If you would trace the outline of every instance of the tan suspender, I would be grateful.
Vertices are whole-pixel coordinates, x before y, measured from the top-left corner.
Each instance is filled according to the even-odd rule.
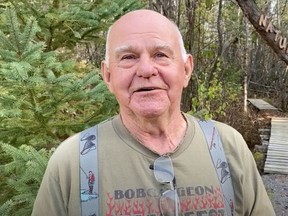
[[[81,208],[82,216],[99,216],[99,188],[98,181],[99,183],[98,166],[98,141],[97,126],[95,126],[82,131],[80,137],[80,162],[79,166],[80,178],[80,186]],[[215,168],[219,182],[221,186],[223,195],[225,200],[225,204],[226,212],[227,216],[234,216],[234,192],[231,178],[228,164],[222,144],[222,143],[216,128],[211,120],[207,121],[199,121],[198,122],[205,136],[207,145],[210,153],[211,159]]]

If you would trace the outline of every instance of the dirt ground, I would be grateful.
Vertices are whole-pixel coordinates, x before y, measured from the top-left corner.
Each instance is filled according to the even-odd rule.
[[[280,174],[266,174],[262,175],[263,182],[264,184],[271,201],[275,211],[276,215],[277,216],[287,216],[288,214],[288,175]]]

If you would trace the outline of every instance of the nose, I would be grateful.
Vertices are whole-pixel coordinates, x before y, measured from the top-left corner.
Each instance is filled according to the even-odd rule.
[[[139,61],[139,65],[136,72],[137,76],[145,78],[150,78],[148,77],[154,76],[158,74],[158,70],[155,66],[153,60],[148,57],[144,57]]]

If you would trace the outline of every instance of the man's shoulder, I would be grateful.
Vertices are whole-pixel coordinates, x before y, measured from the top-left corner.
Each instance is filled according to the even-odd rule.
[[[240,135],[241,137],[241,135],[235,128],[230,125],[226,123],[214,120],[210,120],[214,122],[215,126],[219,132],[219,133],[223,133],[227,134],[225,133],[230,132],[232,136],[233,135],[237,135],[236,136]]]
[[[215,126],[219,135],[220,136],[224,146],[229,145],[234,145],[237,143],[241,142],[245,142],[243,139],[242,135],[233,127],[225,123],[215,120],[203,120],[201,119],[188,114],[186,115],[189,120],[189,121],[193,121],[194,123],[199,124],[199,121],[205,122],[209,121],[213,123],[213,126]]]
[[[225,152],[234,152],[234,155],[237,151],[240,155],[241,154],[244,152],[248,151],[248,147],[242,135],[238,130],[231,126],[225,123],[217,121],[213,121],[223,144],[223,146],[225,150]]]
[[[57,167],[68,164],[74,159],[75,161],[75,158],[79,152],[79,146],[80,132],[69,137],[61,143],[59,145],[51,157],[49,161],[49,167]]]
[[[111,123],[112,121],[115,117],[111,117],[106,120],[103,121],[98,124],[95,125],[87,128],[82,131],[79,132],[72,135],[62,142],[59,145],[56,149],[53,155],[53,157],[63,157],[64,154],[68,156],[71,155],[79,154],[79,146],[81,135],[81,133],[85,132],[85,130],[93,127],[98,126],[105,129],[105,127],[107,127],[112,124]]]
[[[186,118],[190,121],[195,122],[207,122],[211,121],[215,126],[220,134],[227,134],[228,131],[230,134],[231,135],[241,136],[241,134],[234,128],[226,123],[221,122],[213,119],[205,120],[194,116],[190,114],[185,114]]]
[[[60,143],[60,144],[57,148],[55,152],[55,153],[58,152],[63,152],[63,151],[67,153],[71,152],[75,147],[76,149],[78,145],[79,147],[79,141],[81,132],[79,132],[75,134],[67,138],[67,139]]]

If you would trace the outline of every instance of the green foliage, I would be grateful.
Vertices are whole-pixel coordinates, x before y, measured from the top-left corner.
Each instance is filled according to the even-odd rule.
[[[210,10],[212,7],[214,2],[212,1],[214,0],[205,0],[206,8],[206,9]]]
[[[216,73],[211,82],[207,86],[204,78],[197,80],[197,96],[192,98],[192,109],[189,113],[194,115],[199,118],[208,119],[217,116],[222,116],[226,114],[225,111],[226,107],[237,100],[240,93],[241,88],[240,84],[237,85],[233,79],[229,80],[229,76],[225,78],[225,82],[221,81],[218,75]],[[220,69],[218,66],[218,74]]]
[[[253,153],[253,156],[256,163],[258,169],[260,173],[263,172],[264,168],[265,160],[265,156],[263,152],[259,152],[257,151]]]
[[[20,30],[16,15],[12,10],[7,10],[7,19],[9,26],[10,34],[6,35],[0,31],[0,53],[1,57],[0,76],[1,89],[0,96],[0,136],[3,141],[18,146],[25,143],[40,147],[49,147],[54,146],[73,132],[83,129],[88,122],[88,120],[91,125],[116,112],[117,107],[115,101],[109,93],[95,68],[87,66],[80,68],[79,64],[71,60],[59,62],[57,52],[44,52],[44,44],[33,40],[39,28],[33,19],[27,23],[23,31]],[[84,74],[79,73],[83,70]]]
[[[48,162],[49,158],[53,152],[53,149],[49,151],[42,149],[38,151],[34,148],[30,146],[23,145],[18,148],[16,148],[8,144],[0,143],[3,151],[12,158],[12,161],[4,165],[0,166],[0,172],[5,174],[7,177],[6,179],[7,185],[15,191],[17,195],[6,201],[0,208],[0,215],[31,215],[31,212],[35,198]],[[1,188],[5,187],[5,185],[1,185]]]
[[[108,91],[99,74],[99,70],[91,65],[69,59],[71,56],[64,58],[65,49],[54,51],[47,51],[45,42],[39,41],[37,35],[43,32],[33,17],[24,21],[25,25],[18,19],[14,10],[8,8],[2,16],[6,21],[6,25],[0,33],[0,138],[2,142],[11,145],[11,148],[3,145],[7,154],[13,156],[13,162],[1,152],[1,164],[5,164],[5,172],[0,172],[1,191],[0,198],[1,212],[13,208],[17,215],[26,215],[31,209],[44,169],[40,169],[32,162],[37,160],[38,165],[44,166],[49,156],[44,154],[42,160],[33,149],[38,149],[41,154],[43,147],[50,149],[57,146],[61,141],[72,134],[97,123],[118,112],[118,106],[116,100]]]
[[[41,148],[50,149],[57,146],[60,142],[72,134],[97,123],[117,113],[118,107],[116,100],[109,92],[99,74],[99,70],[87,62],[94,62],[90,59],[81,59],[74,49],[83,49],[93,43],[99,48],[97,57],[94,61],[99,61],[104,54],[105,40],[105,33],[112,22],[126,12],[143,6],[139,0],[114,0],[80,1],[76,0],[52,1],[3,0],[0,4],[0,135],[0,142],[6,143],[0,151],[2,168],[0,175],[1,190],[0,195],[0,215],[30,215],[33,203],[48,159],[51,154]]]
[[[13,6],[16,10],[17,14],[25,24],[27,18],[32,16],[35,17],[42,31],[37,34],[38,39],[45,42],[47,50],[55,50],[63,47],[73,49],[77,43],[87,43],[85,42],[103,43],[105,39],[103,34],[113,21],[128,11],[143,7],[143,4],[138,0],[99,0],[95,1],[83,0],[75,0],[71,1],[66,0],[60,1],[48,1],[40,0],[42,1],[7,0],[7,5]]]

